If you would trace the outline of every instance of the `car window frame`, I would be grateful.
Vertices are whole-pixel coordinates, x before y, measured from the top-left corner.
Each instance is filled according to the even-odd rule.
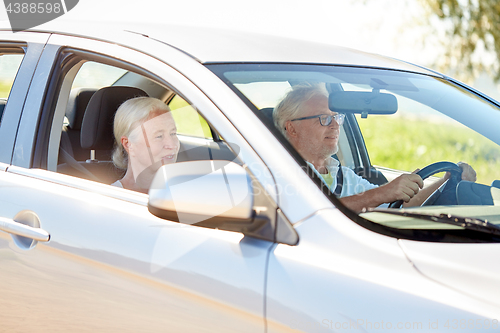
[[[19,54],[23,53],[24,55],[13,82],[2,118],[2,122],[0,126],[0,141],[2,144],[0,147],[0,162],[7,164],[11,164],[13,159],[14,149],[16,142],[16,135],[19,127],[24,106],[29,90],[43,51],[50,34],[32,34],[24,33],[20,35],[13,35],[11,40],[6,40],[5,34],[0,42],[0,51],[3,49],[10,53]]]
[[[407,239],[421,242],[438,241],[433,233],[433,230],[415,229],[400,229],[382,225],[367,219],[343,205],[340,201],[324,184],[323,180],[315,173],[311,173],[307,172],[307,175],[317,187],[317,191],[322,192],[325,198],[353,222],[370,231],[397,239]],[[236,64],[228,63],[212,63],[208,66],[253,112],[269,130],[275,137],[303,171],[308,169],[305,161],[282,134],[274,126],[271,120],[261,112],[233,85],[231,81],[224,76],[225,71],[237,70],[241,70],[241,66],[259,66],[259,68],[266,66],[282,65],[287,66],[306,66],[306,64],[299,64],[255,63],[240,63]],[[355,68],[373,70],[378,70],[390,72],[405,72],[397,70],[384,68],[369,68],[361,66],[333,66],[336,67],[344,67],[350,70]],[[472,90],[455,83],[456,86],[468,91],[477,97],[482,98],[486,101],[498,107],[498,104],[493,102]],[[440,76],[435,76],[410,72],[411,75],[425,76],[445,81],[453,85],[454,82]],[[475,237],[470,238],[466,235],[460,242],[478,241]],[[375,172],[385,177],[380,171],[371,166],[368,172]],[[367,152],[365,164],[371,164]],[[312,66],[328,66],[325,64],[309,64]],[[353,124],[359,129],[356,118]],[[365,143],[360,133],[361,138],[357,141]],[[461,232],[467,235],[467,231],[460,230],[457,234]],[[360,152],[360,158],[364,152]]]
[[[47,84],[47,88],[44,98],[39,124],[39,128],[35,142],[34,155],[31,167],[46,169],[51,165],[49,159],[50,147],[54,147],[54,140],[59,140],[62,129],[57,125],[63,121],[65,108],[56,111],[56,108],[60,103],[65,106],[64,100],[69,96],[69,92],[71,88],[71,84],[79,69],[85,61],[93,61],[122,68],[131,71],[142,71],[142,69],[138,68],[132,64],[116,59],[74,47],[70,47],[62,46],[58,51],[54,61],[53,69],[50,74],[50,80]],[[57,156],[51,156],[53,161],[57,161]],[[69,82],[67,79],[69,74],[71,78]],[[51,130],[54,125],[57,130]],[[53,117],[55,113],[58,113],[57,117]],[[150,78],[155,77],[149,74]],[[57,144],[57,151],[59,146]],[[62,90],[63,94],[60,94]]]
[[[258,155],[224,114],[217,106],[199,87],[163,58],[168,53],[173,51],[177,55],[178,51],[165,44],[160,44],[143,36],[132,35],[131,38],[139,38],[146,49],[148,43],[152,43],[154,53],[160,56],[155,57],[142,50],[137,50],[126,45],[111,44],[104,41],[72,36],[52,34],[46,48],[50,51],[42,55],[46,62],[50,62],[50,66],[44,66],[44,70],[39,76],[35,75],[34,83],[43,92],[33,93],[28,98],[28,102],[32,107],[21,119],[21,130],[36,134],[28,147],[23,151],[19,145],[13,149],[25,158],[19,158],[14,161],[16,166],[12,171],[18,173],[44,179],[51,182],[57,182],[63,185],[87,190],[95,194],[109,195],[127,199],[132,195],[141,197],[137,200],[143,204],[147,195],[79,178],[75,181],[71,181],[74,177],[53,172],[44,169],[41,160],[35,161],[46,149],[42,146],[49,144],[34,138],[43,138],[48,139],[50,132],[47,125],[52,119],[48,115],[46,107],[52,103],[54,96],[49,91],[55,87],[57,78],[53,74],[60,64],[56,60],[63,49],[73,49],[88,55],[87,59],[105,63],[111,65],[122,64],[122,68],[134,70],[173,90],[194,105],[199,113],[203,116],[213,129],[212,123],[222,123],[223,134],[216,131],[217,136],[224,137],[227,146],[232,149],[233,145],[245,156],[247,163],[247,171],[253,174],[266,190],[266,194],[274,202],[278,202],[275,193],[269,193],[267,189],[273,189],[275,184],[268,168]],[[186,56],[182,54],[181,63],[185,61]],[[159,47],[163,52],[156,52]],[[45,128],[38,129],[44,124]],[[22,119],[29,116],[31,119]],[[198,63],[200,67],[204,66]]]

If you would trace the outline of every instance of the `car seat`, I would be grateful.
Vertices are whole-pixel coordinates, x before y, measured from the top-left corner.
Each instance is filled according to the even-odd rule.
[[[1,99],[0,100],[0,123],[3,115],[3,114],[7,101],[8,100],[3,98]]]
[[[92,96],[98,89],[86,88],[76,88],[71,90],[65,115],[68,122],[63,126],[63,130],[61,136],[61,148],[65,150],[69,154],[78,161],[85,161],[90,155],[90,150],[82,149],[80,143],[80,135],[82,123],[86,108]]]
[[[89,158],[85,161],[77,161],[66,154],[64,155],[65,163],[58,166],[58,172],[111,184],[123,176],[124,170],[117,169],[111,160],[111,153],[114,145],[113,124],[114,116],[119,106],[128,99],[141,96],[148,96],[146,92],[138,88],[132,87],[113,86],[102,88],[95,92],[90,99],[86,109],[82,122],[80,136],[80,144],[82,149],[87,149],[90,153]],[[104,160],[100,160],[95,156],[102,156],[106,156]]]

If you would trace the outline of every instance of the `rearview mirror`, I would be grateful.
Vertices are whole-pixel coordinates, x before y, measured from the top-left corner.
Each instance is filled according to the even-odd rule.
[[[398,108],[398,103],[396,97],[391,94],[376,92],[348,91],[338,91],[330,93],[329,97],[329,109],[335,112],[342,113],[350,113],[361,114],[365,116],[369,114],[394,114]]]

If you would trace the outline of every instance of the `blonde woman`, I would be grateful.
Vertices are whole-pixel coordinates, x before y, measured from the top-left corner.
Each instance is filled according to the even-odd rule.
[[[162,165],[176,162],[180,145],[177,135],[175,122],[168,106],[158,99],[149,97],[138,97],[126,101],[119,107],[115,115],[114,124],[115,147],[113,153],[113,162],[117,167],[126,171],[124,177],[111,185],[144,193],[148,193],[149,187],[156,172]]]

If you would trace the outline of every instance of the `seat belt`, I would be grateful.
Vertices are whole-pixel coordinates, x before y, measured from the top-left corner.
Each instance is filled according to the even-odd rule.
[[[90,180],[100,182],[102,181],[91,172],[87,169],[81,165],[67,152],[62,148],[60,148],[60,154],[61,156],[63,161],[67,163],[72,167],[77,170],[88,176]]]
[[[337,184],[334,192],[333,193],[338,197],[340,196],[342,191],[343,185],[343,176],[342,167],[339,160],[339,165],[336,177]]]
[[[63,129],[61,135],[61,140],[60,144],[61,148],[62,149],[67,153],[74,157],[74,155],[70,139],[69,138],[68,131],[67,133],[66,129]]]

